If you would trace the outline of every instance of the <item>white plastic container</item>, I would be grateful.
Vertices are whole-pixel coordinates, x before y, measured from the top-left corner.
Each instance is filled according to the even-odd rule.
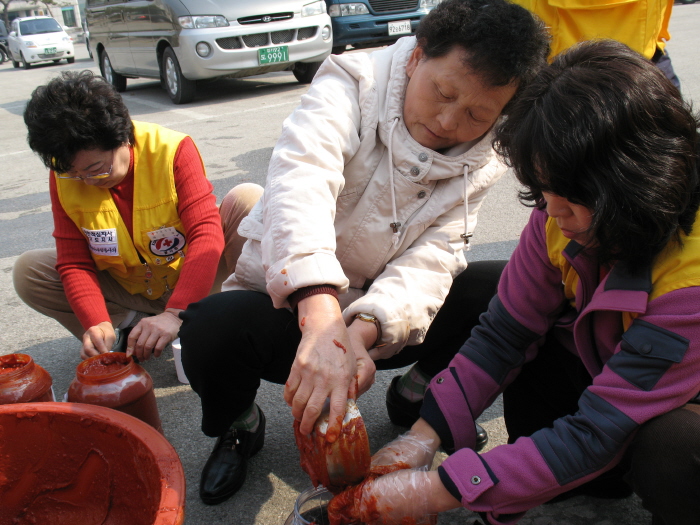
[[[171,344],[173,352],[176,371],[178,379],[181,383],[185,384],[189,384],[189,381],[183,369],[181,359],[181,346],[180,339],[176,338]]]

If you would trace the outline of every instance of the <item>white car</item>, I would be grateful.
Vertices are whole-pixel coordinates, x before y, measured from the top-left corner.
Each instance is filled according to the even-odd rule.
[[[36,17],[20,18],[12,20],[11,31],[8,36],[8,45],[14,67],[19,67],[20,63],[24,69],[29,69],[31,64],[40,62],[51,61],[56,63],[65,58],[69,64],[75,62],[75,54],[72,39],[55,19],[47,16],[40,16]]]

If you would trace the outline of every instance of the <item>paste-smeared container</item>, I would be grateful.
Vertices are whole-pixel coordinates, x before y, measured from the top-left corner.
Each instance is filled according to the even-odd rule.
[[[151,377],[132,357],[120,352],[114,352],[97,355],[83,361],[76,367],[76,375],[69,388],[66,400],[70,402],[81,403],[104,406],[129,414],[149,424],[162,433],[162,427],[159,415]]]
[[[50,402],[55,401],[52,385],[52,379],[50,375],[45,369],[34,362],[31,356],[24,354],[17,353],[0,356],[0,404],[8,404],[34,402]]]

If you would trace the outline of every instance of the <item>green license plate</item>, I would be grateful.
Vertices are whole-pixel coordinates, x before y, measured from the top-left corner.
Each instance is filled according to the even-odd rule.
[[[279,47],[262,48],[258,50],[259,65],[264,65],[274,63],[285,62],[289,61],[288,46],[277,46]]]
[[[56,47],[52,47],[50,48],[45,48],[44,53],[48,55],[51,55],[56,53]]]

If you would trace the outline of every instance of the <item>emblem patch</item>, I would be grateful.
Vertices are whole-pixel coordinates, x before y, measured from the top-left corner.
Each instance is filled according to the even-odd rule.
[[[151,236],[152,232],[148,232],[151,237],[150,248],[151,252],[155,255],[165,257],[173,255],[184,248],[186,240],[183,234],[173,228],[165,228],[158,231],[159,235]],[[163,233],[167,233],[167,235],[163,235]],[[155,239],[152,237],[159,237]]]

